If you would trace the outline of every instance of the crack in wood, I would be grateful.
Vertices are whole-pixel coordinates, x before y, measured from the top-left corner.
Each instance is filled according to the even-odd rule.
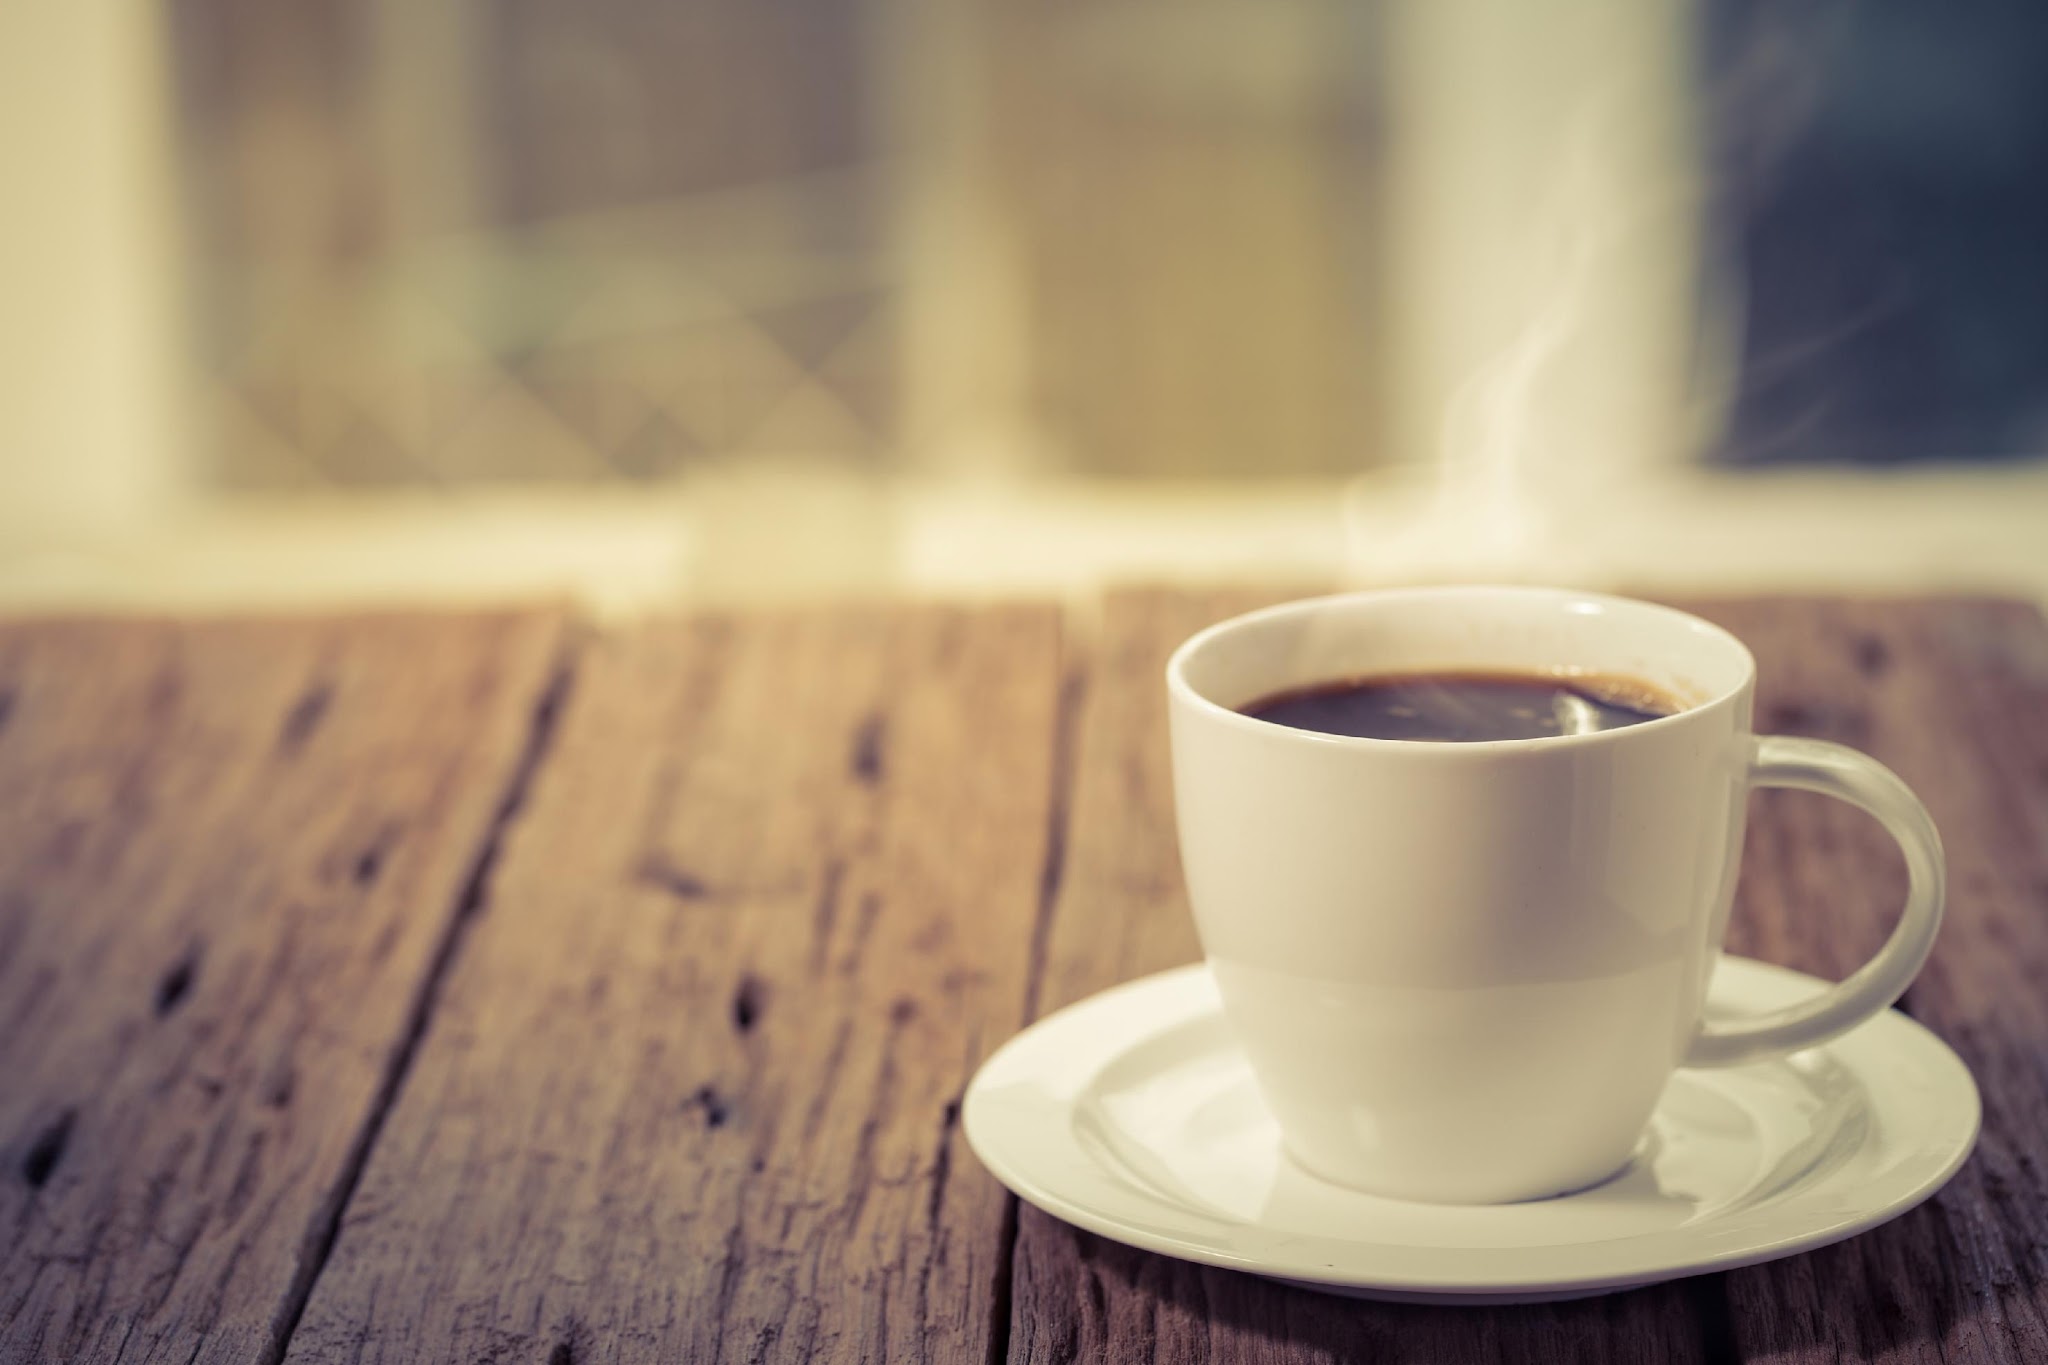
[[[957,1129],[960,1107],[958,1099],[946,1103],[942,1111],[940,1129],[926,1210],[926,1225],[936,1241],[941,1229],[940,1217],[950,1176],[953,1143]]]
[[[203,946],[195,944],[160,979],[154,997],[154,1013],[160,1019],[169,1015],[186,999],[195,981]]]
[[[38,1190],[44,1188],[63,1158],[77,1117],[76,1109],[66,1109],[37,1135],[25,1154],[21,1166],[21,1177],[30,1188]]]
[[[713,893],[708,884],[688,870],[678,867],[664,854],[657,850],[645,855],[635,871],[636,880],[685,902],[712,899]]]
[[[880,711],[868,715],[861,723],[856,732],[849,765],[852,775],[864,785],[878,786],[884,778],[887,731],[887,717]]]
[[[557,1330],[559,1337],[547,1356],[548,1365],[576,1365],[578,1349],[586,1342],[587,1334],[581,1321],[575,1315],[567,1315]]]
[[[836,923],[845,868],[842,858],[834,857],[827,861],[813,904],[812,927],[813,940],[811,962],[813,972],[822,975],[827,961],[833,932]]]
[[[883,907],[882,896],[873,892],[865,892],[860,897],[857,904],[854,929],[846,953],[839,966],[840,975],[852,976],[862,960],[864,952]]]
[[[727,1232],[724,1256],[716,1302],[722,1305],[732,1303],[744,1265],[745,1255],[744,1231],[741,1219],[742,1211],[736,1211],[735,1220]],[[728,1315],[720,1313],[717,1318],[711,1351],[706,1358],[712,1361],[722,1360]]]
[[[333,701],[333,685],[324,678],[314,682],[294,703],[281,722],[276,747],[283,753],[290,754],[302,749],[321,725]]]
[[[369,1159],[425,1035],[429,1019],[457,955],[466,928],[482,914],[511,828],[524,808],[552,746],[574,685],[574,641],[566,639],[559,647],[547,682],[533,709],[524,743],[501,799],[485,831],[361,1129],[357,1133],[337,1180],[313,1217],[293,1280],[278,1310],[262,1365],[281,1365],[339,1236],[342,1216],[362,1178]]]
[[[1106,1328],[1109,1317],[1106,1291],[1101,1266],[1091,1259],[1084,1261],[1084,1286],[1087,1305],[1098,1328],[1098,1335],[1107,1336]]]
[[[380,830],[372,842],[357,855],[350,868],[350,879],[357,887],[368,888],[377,880],[392,849],[398,841],[399,830],[392,825]]]
[[[1026,1010],[1020,1026],[1036,1017],[1042,1007],[1041,996],[1054,914],[1065,879],[1068,825],[1079,739],[1080,718],[1086,691],[1085,675],[1078,667],[1068,673],[1062,685],[1054,741],[1044,860],[1041,869],[1037,911],[1030,947],[1025,996]]]
[[[1030,941],[1024,993],[1025,1008],[1020,1027],[1039,1015],[1055,908],[1064,883],[1069,818],[1078,755],[1081,711],[1086,697],[1086,667],[1076,663],[1062,681],[1054,733],[1044,861],[1041,868],[1037,908]],[[1006,1365],[1011,1355],[1017,1250],[1021,1232],[1019,1199],[1005,1192],[994,1273],[994,1293],[986,1365]]]
[[[275,1109],[284,1109],[290,1106],[295,1091],[296,1073],[290,1053],[286,1052],[280,1055],[265,1078],[261,1090],[261,1099],[266,1106]]]
[[[731,1120],[733,1105],[712,1086],[706,1083],[690,1096],[687,1105],[701,1110],[706,1128],[710,1130],[721,1129]]]
[[[1699,1332],[1703,1365],[1739,1365],[1743,1358],[1735,1330],[1725,1274],[1711,1274],[1691,1277],[1683,1282],[1683,1290]]]
[[[767,992],[766,982],[749,972],[742,979],[732,1001],[732,1020],[735,1030],[742,1035],[750,1033],[758,1022],[765,1007]]]
[[[244,1147],[242,1156],[221,1205],[221,1220],[231,1224],[247,1210],[256,1192],[262,1157],[268,1136],[265,1131],[259,1129],[250,1135]]]

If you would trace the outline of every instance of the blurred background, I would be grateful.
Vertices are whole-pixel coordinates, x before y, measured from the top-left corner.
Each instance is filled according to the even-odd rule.
[[[1828,0],[676,0],[17,0],[0,7],[0,162],[12,190],[0,234],[0,604],[188,606],[573,594],[602,607],[891,591],[1073,592],[1117,578],[1524,578],[1659,587],[2048,588],[2048,10],[2027,0],[1930,7]]]

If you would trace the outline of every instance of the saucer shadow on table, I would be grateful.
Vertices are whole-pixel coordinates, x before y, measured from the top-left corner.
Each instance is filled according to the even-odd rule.
[[[1013,1353],[1013,1359],[1263,1359],[1428,1361],[1438,1365],[1467,1361],[1677,1361],[1737,1358],[1732,1350],[1704,1353],[1700,1346],[1729,1339],[1721,1276],[1710,1276],[1561,1302],[1473,1307],[1340,1296],[1149,1252],[1085,1232],[1028,1206],[1021,1213],[1016,1323],[1050,1340],[1051,1351]],[[1059,1286],[1050,1268],[1078,1263],[1088,1278],[1079,1295]]]
[[[1026,1207],[1020,1224],[1018,1322],[1061,1345],[1054,1358],[1229,1359],[1289,1355],[1307,1360],[1526,1361],[1720,1361],[1840,1351],[1842,1359],[1917,1358],[1913,1347],[1955,1335],[1959,1326],[1934,1306],[1958,1302],[1948,1267],[1953,1245],[1942,1209],[1930,1203],[1863,1237],[1794,1257],[1770,1267],[1709,1274],[1590,1298],[1480,1308],[1340,1297],[1123,1246]],[[1082,1265],[1089,1280],[1081,1295],[1062,1287],[1049,1270],[1062,1265]],[[1759,1294],[1790,1296],[1792,1312],[1763,1312]]]

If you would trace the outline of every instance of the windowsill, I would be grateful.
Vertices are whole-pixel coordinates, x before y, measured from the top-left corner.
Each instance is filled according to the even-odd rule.
[[[2048,466],[1897,473],[1689,471],[1658,482],[1587,496],[1511,554],[1460,518],[1427,520],[1427,490],[1413,484],[1106,484],[1071,480],[984,486],[877,483],[807,472],[773,472],[651,490],[529,488],[447,495],[377,494],[223,498],[119,532],[10,534],[0,556],[0,609],[280,609],[348,604],[457,603],[568,596],[603,612],[628,613],[694,600],[765,601],[898,592],[955,596],[1081,594],[1113,581],[1405,581],[1448,578],[1542,579],[1663,591],[1999,591],[2048,600]]]

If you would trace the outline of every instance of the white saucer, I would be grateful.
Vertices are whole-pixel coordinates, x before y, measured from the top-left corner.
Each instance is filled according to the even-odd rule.
[[[1198,964],[1125,984],[1049,1016],[1007,1043],[978,1072],[964,1098],[964,1128],[975,1153],[1011,1191],[1056,1216],[1114,1240],[1181,1258],[1365,1297],[1482,1303],[1575,1297],[1769,1260],[1844,1239],[1903,1213],[1935,1192],[1967,1158],[1978,1129],[1981,1103],[1968,1070],[1940,1040],[1905,1016],[1889,1011],[1833,1043],[1778,1062],[1675,1075],[1631,1167],[1602,1186],[1554,1199],[1485,1207],[1425,1205],[1375,1197],[1321,1181],[1285,1159],[1246,1063],[1228,1034],[1209,972]],[[1781,1006],[1823,988],[1823,982],[1785,969],[1730,956],[1715,975],[1709,1015],[1739,1015]]]

